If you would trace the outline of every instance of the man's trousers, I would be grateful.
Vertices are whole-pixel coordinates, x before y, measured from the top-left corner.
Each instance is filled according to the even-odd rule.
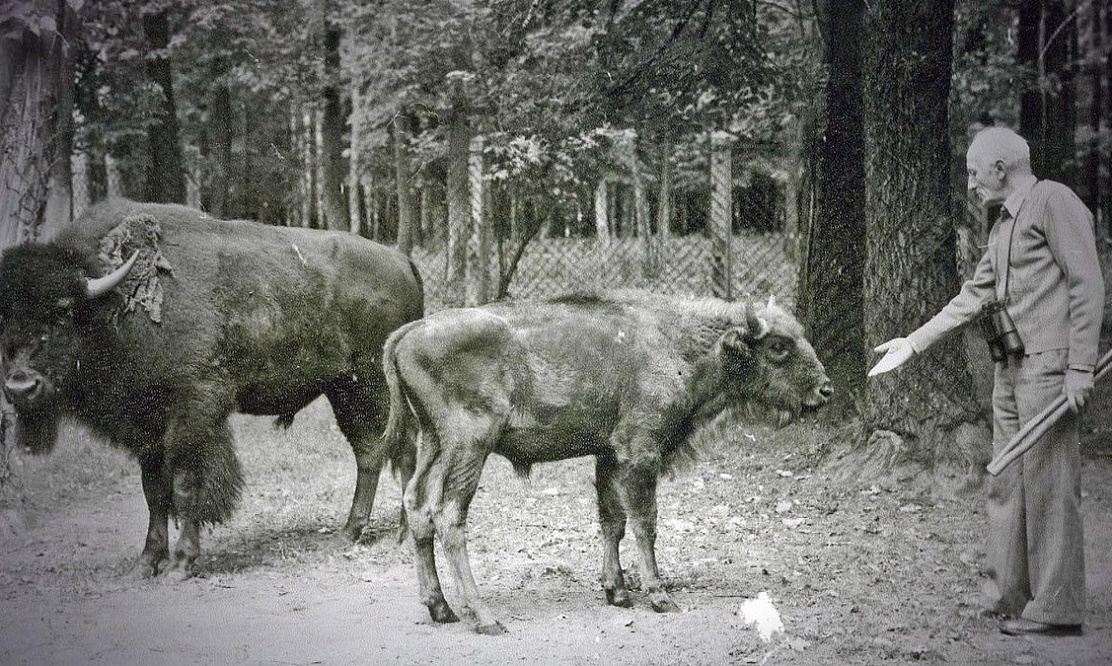
[[[1070,411],[1027,452],[996,477],[990,477],[987,500],[988,532],[987,557],[989,580],[985,588],[985,607],[1003,614],[1051,624],[1083,624],[1085,607],[1085,586],[1083,536],[1080,508],[1080,473],[1081,469],[1078,419]],[[1055,349],[996,365],[993,398],[995,456],[1024,424],[1063,393],[1068,351]]]

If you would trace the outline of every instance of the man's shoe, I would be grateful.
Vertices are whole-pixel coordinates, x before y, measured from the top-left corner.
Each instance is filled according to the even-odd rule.
[[[1082,634],[1082,624],[1056,624],[1044,623],[1022,618],[1002,622],[1000,628],[1001,632],[1007,635],[1018,636],[1028,635],[1045,636],[1077,636]]]

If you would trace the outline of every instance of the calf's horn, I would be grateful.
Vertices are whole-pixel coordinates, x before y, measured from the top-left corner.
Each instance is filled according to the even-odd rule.
[[[768,322],[764,319],[758,316],[755,308],[749,303],[746,308],[746,318],[750,336],[754,339],[761,339],[767,334],[770,328]]]
[[[122,265],[109,274],[98,278],[86,280],[86,295],[90,298],[96,298],[104,295],[116,287],[127,275],[135,263],[139,255],[139,251],[135,251],[131,257]]]

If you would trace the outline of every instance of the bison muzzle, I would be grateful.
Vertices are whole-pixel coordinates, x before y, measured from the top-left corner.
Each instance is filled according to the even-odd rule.
[[[658,476],[691,451],[689,439],[697,424],[731,406],[761,404],[778,412],[783,423],[828,401],[834,389],[798,321],[772,302],[760,309],[709,299],[670,298],[633,292],[599,296],[574,296],[543,303],[511,303],[440,312],[400,328],[387,339],[383,361],[391,399],[387,439],[417,438],[417,465],[404,493],[404,503],[413,537],[420,594],[434,621],[449,622],[459,619],[444,599],[434,560],[433,538],[437,535],[450,562],[462,603],[481,633],[500,633],[504,627],[480,597],[467,556],[465,527],[468,510],[487,456],[495,452],[509,459],[520,474],[527,474],[531,464],[588,455],[596,456],[597,503],[603,538],[602,583],[609,603],[622,607],[632,604],[619,560],[619,545],[629,520],[637,543],[642,584],[654,611],[679,610],[661,583],[655,556]]]

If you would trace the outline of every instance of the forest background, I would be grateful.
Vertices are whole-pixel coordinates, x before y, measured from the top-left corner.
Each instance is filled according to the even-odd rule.
[[[0,246],[49,238],[52,229],[106,196],[186,203],[217,216],[348,231],[444,260],[435,267],[448,286],[466,283],[475,209],[481,208],[500,261],[489,286],[438,293],[437,307],[510,295],[525,250],[547,238],[609,240],[708,237],[723,214],[728,228],[778,233],[789,261],[758,267],[770,273],[789,265],[793,304],[840,389],[832,440],[853,448],[852,465],[864,469],[906,466],[961,485],[983,464],[987,426],[979,368],[987,356],[967,339],[953,338],[904,371],[865,381],[873,345],[913,329],[949,300],[976,258],[990,219],[964,196],[964,149],[971,131],[990,123],[1013,126],[1031,141],[1035,173],[1073,186],[1093,211],[1105,242],[1111,217],[1112,11],[1100,0],[736,0],[436,0],[428,1],[4,0],[0,13]],[[724,164],[726,203],[715,197]]]

